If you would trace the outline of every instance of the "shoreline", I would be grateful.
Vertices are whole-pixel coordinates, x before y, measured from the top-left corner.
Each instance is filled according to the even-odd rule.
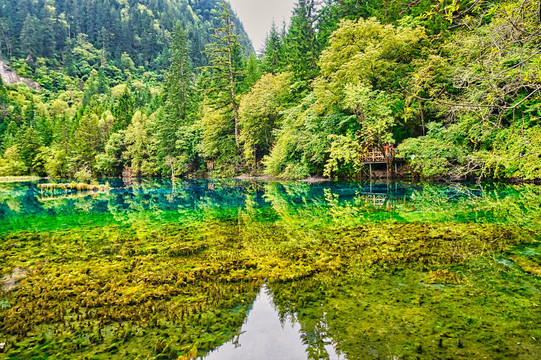
[[[215,177],[203,176],[199,177],[185,176],[160,176],[138,177],[130,179],[131,182],[135,179],[159,179],[182,180],[229,180],[252,181],[274,181],[315,183],[332,182],[355,182],[378,181],[392,181],[396,182],[407,181],[417,183],[429,183],[438,184],[443,183],[447,184],[454,183],[500,183],[520,185],[521,184],[528,184],[541,185],[541,178],[531,180],[527,180],[518,178],[503,178],[499,179],[491,178],[480,178],[473,176],[460,179],[439,177],[427,178],[423,178],[416,174],[395,174],[387,176],[384,172],[374,172],[375,176],[370,177],[364,176],[359,176],[355,178],[326,178],[322,176],[315,175],[300,179],[285,178],[267,175],[254,175],[244,174],[228,177]],[[53,179],[49,177],[32,176],[4,176],[0,177],[0,184],[23,182],[29,182],[48,181],[60,184],[74,182],[74,178],[65,178]],[[101,181],[111,179],[126,179],[120,176],[116,177],[99,177],[92,180]]]

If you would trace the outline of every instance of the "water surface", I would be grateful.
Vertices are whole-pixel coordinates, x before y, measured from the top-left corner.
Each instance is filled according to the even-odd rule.
[[[147,179],[128,183],[109,179],[111,189],[103,192],[41,192],[36,183],[0,184],[0,238],[2,290],[0,294],[0,342],[6,341],[5,358],[176,359],[203,358],[207,359],[250,358],[311,359],[499,358],[538,359],[541,353],[541,272],[541,188],[534,185],[476,184],[341,183],[210,181],[172,181]]]
[[[278,311],[275,307],[270,289],[264,284],[257,296],[239,333],[232,340],[221,346],[202,359],[209,360],[227,360],[231,359],[246,360],[258,359],[277,360],[303,360],[307,358],[307,344],[303,343],[301,325],[290,315],[280,318]],[[325,346],[325,358],[332,360],[338,360],[345,359],[336,353],[331,340],[327,339]]]

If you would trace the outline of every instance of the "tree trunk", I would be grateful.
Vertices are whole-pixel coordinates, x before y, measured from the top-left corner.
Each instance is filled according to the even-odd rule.
[[[420,110],[421,122],[422,126],[423,136],[426,135],[425,125],[424,118],[424,114],[423,103],[421,100],[420,105]]]
[[[234,85],[234,73],[232,61],[232,53],[231,42],[228,38],[228,62],[229,70],[230,92],[231,101],[233,108],[234,128],[235,138],[235,142],[238,146],[239,141],[238,126],[238,111],[237,107],[236,100]]]
[[[102,52],[101,67],[105,67],[106,65],[106,50],[104,45],[102,48]]]
[[[181,93],[180,106],[181,104],[180,112],[179,116],[181,120],[185,120],[186,98],[185,100],[186,94],[186,84],[185,77],[184,62],[182,57],[181,56],[180,63],[180,73],[182,81],[181,86],[182,86]]]

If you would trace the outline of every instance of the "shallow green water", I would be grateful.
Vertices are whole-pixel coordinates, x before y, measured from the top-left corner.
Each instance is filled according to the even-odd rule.
[[[266,288],[279,317],[289,319],[300,340],[288,354],[290,359],[395,359],[438,358],[537,359],[541,357],[541,246],[541,187],[530,185],[451,185],[272,182],[144,180],[130,184],[110,180],[111,191],[99,193],[40,192],[35,183],[0,184],[0,238],[2,290],[0,294],[0,343],[7,343],[1,356],[12,359],[41,358],[88,358],[105,359],[142,358],[179,359],[205,356],[212,350],[238,339],[250,321],[243,325],[262,286]],[[268,341],[281,345],[271,326],[276,319],[269,315]],[[211,359],[227,359],[217,349]],[[252,358],[273,358],[260,352]],[[282,343],[283,350],[294,345]]]

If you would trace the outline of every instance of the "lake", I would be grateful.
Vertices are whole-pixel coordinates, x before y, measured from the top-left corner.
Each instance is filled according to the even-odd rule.
[[[0,183],[0,358],[13,359],[255,359],[429,359],[433,358],[540,359],[541,353],[541,187],[536,185],[480,184],[450,184],[244,181],[234,180],[178,181],[145,179],[129,182],[110,178],[107,192],[41,191],[36,182]]]

